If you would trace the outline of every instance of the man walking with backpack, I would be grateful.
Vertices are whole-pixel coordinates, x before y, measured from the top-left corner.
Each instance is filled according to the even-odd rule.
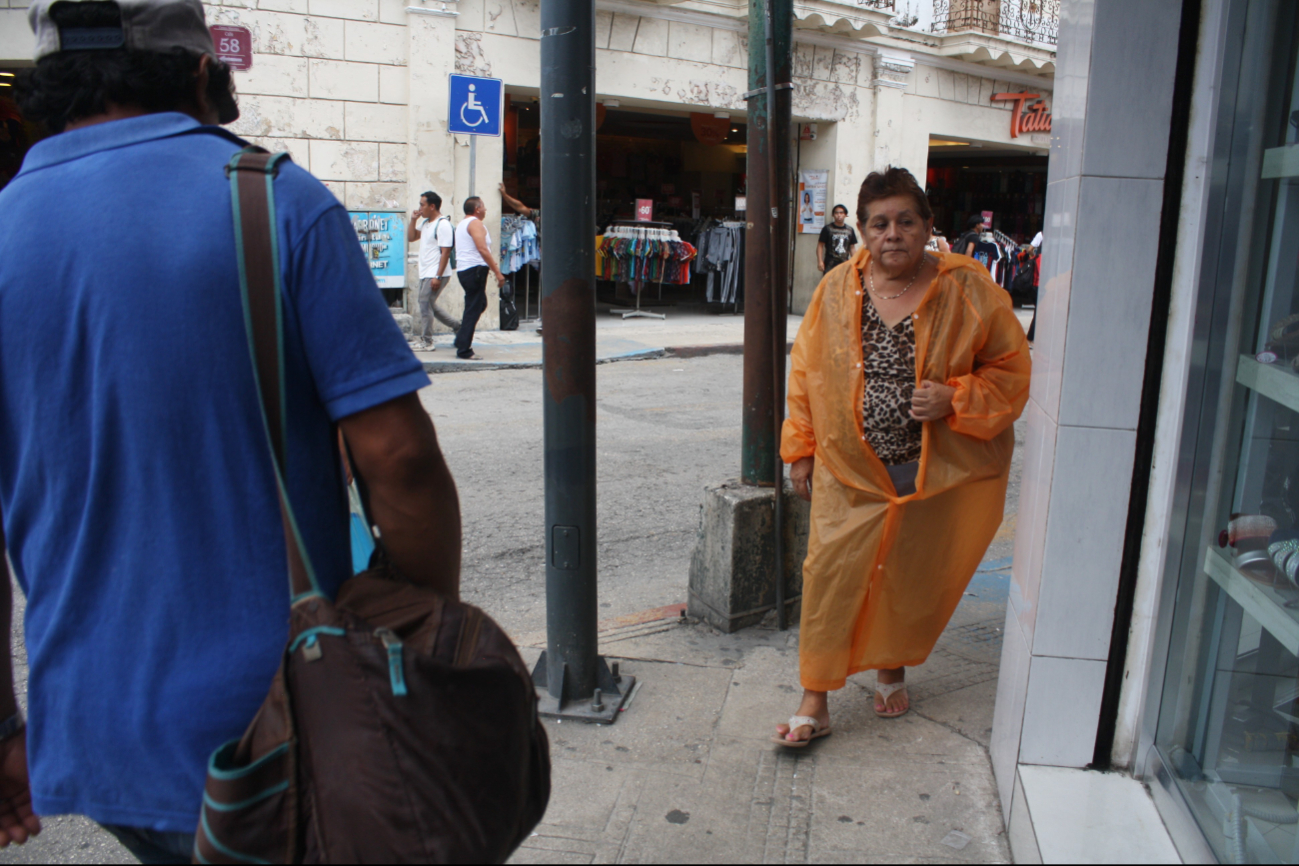
[[[9,654],[0,669],[0,848],[39,832],[38,815],[81,813],[104,825],[144,862],[190,861],[210,752],[245,731],[264,698],[285,650],[290,604],[277,481],[246,334],[233,205],[225,167],[246,144],[218,127],[238,118],[229,69],[217,60],[200,0],[34,0],[29,11],[38,61],[18,87],[24,113],[58,133],[31,148],[22,170],[0,194],[0,515],[13,571],[27,597],[28,725],[15,710]],[[429,383],[379,294],[346,212],[329,191],[305,171],[284,160],[272,178],[276,208],[269,230],[283,284],[279,400],[284,419],[285,490],[321,590],[331,596],[351,574],[347,501],[335,435],[341,428],[389,559],[405,579],[455,599],[458,593],[461,525],[456,490],[417,391]],[[111,202],[113,212],[90,233],[50,232],[64,220],[68,200]],[[11,594],[0,591],[0,626],[9,629]],[[201,354],[194,353],[194,324],[203,329]]]
[[[451,271],[455,266],[454,231],[450,218],[440,213],[442,199],[436,192],[428,191],[420,195],[420,208],[414,212],[408,225],[407,238],[409,244],[419,238],[419,288],[418,301],[420,316],[420,328],[417,338],[417,347],[429,351],[436,350],[433,340],[433,317],[454,330],[459,330],[461,323],[436,308],[436,300],[449,281]],[[422,226],[416,224],[421,217],[424,221]]]

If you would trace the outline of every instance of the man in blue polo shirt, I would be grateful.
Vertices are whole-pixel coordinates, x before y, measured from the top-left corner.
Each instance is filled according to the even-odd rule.
[[[39,832],[38,814],[81,813],[105,825],[144,861],[189,860],[210,750],[246,729],[276,672],[287,631],[289,595],[273,467],[263,430],[242,313],[230,192],[223,168],[243,143],[214,125],[237,117],[228,68],[215,59],[200,0],[35,0],[30,10],[39,61],[19,90],[24,110],[59,133],[35,145],[15,179],[0,194],[0,514],[14,572],[27,598],[28,726],[17,712],[7,654],[0,684],[0,846]],[[408,578],[454,596],[458,591],[460,520],[455,489],[416,391],[429,382],[382,301],[345,211],[331,193],[305,171],[287,163],[274,181],[283,277],[289,492],[321,583],[330,592],[350,575],[348,510],[335,443],[335,425],[341,427],[371,494],[371,514],[396,565]],[[106,211],[85,231],[63,232],[69,202],[100,201]],[[0,593],[0,625],[9,626],[9,592]]]

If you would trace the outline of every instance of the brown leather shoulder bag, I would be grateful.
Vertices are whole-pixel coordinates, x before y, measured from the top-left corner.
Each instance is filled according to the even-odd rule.
[[[287,550],[292,602],[288,643],[268,696],[243,737],[223,745],[211,756],[194,853],[195,861],[224,863],[455,862],[503,862],[540,821],[550,795],[549,747],[529,674],[508,636],[483,612],[402,580],[383,564],[346,580],[334,602],[320,591],[295,521],[285,482],[286,451],[280,272],[273,181],[284,155],[248,148],[229,162],[245,319],[267,435],[274,462]]]

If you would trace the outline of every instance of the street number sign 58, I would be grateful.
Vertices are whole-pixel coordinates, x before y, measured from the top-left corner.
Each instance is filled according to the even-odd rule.
[[[210,29],[218,59],[225,63],[233,70],[246,70],[252,67],[252,34],[248,28],[234,25],[213,25]]]

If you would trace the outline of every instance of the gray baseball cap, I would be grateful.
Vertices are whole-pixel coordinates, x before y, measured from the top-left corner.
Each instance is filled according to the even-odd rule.
[[[36,41],[35,60],[62,51],[124,48],[142,51],[164,52],[178,47],[200,54],[216,54],[201,0],[115,0],[114,4],[120,12],[120,26],[96,27],[60,27],[49,16],[50,8],[62,4],[101,3],[105,0],[33,0],[28,16]]]

